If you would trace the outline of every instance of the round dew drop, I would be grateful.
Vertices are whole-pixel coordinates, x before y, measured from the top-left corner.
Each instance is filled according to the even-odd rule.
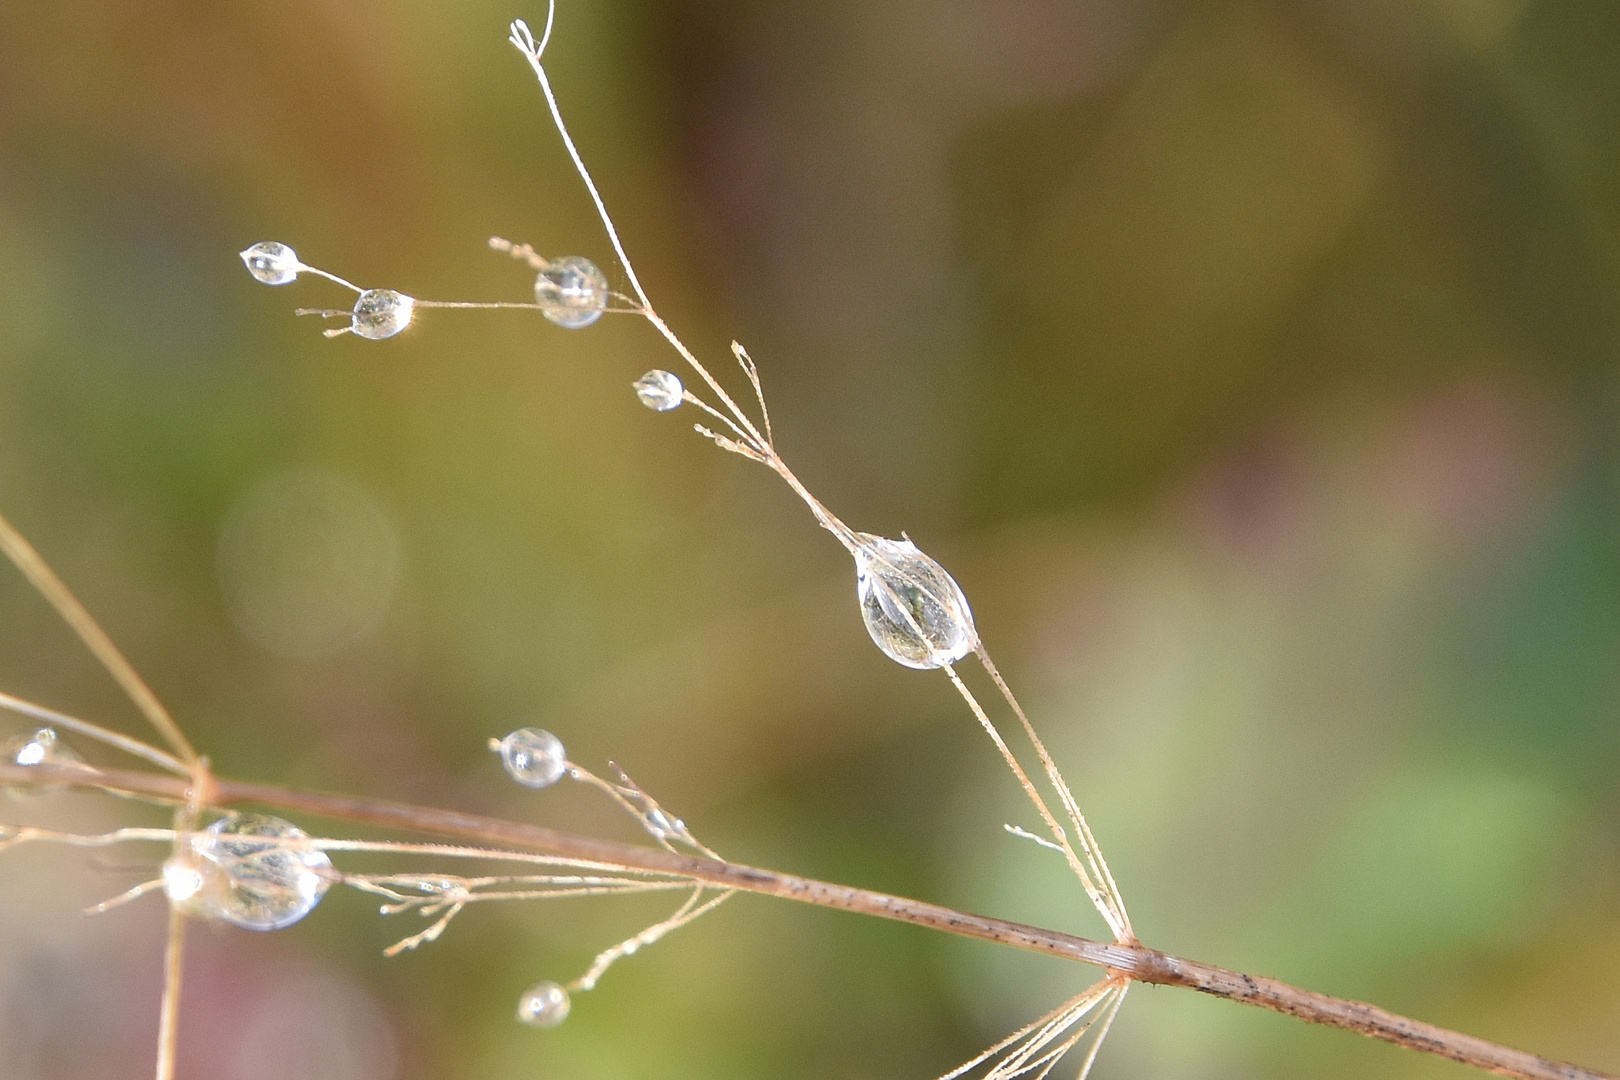
[[[373,340],[387,339],[403,331],[411,323],[415,300],[410,296],[386,289],[375,289],[362,292],[354,305],[351,329],[355,335]]]
[[[677,376],[667,370],[655,369],[648,372],[632,384],[637,397],[644,406],[655,411],[664,412],[677,408],[682,402],[683,384]]]
[[[301,920],[319,903],[335,874],[327,854],[303,845],[310,837],[288,821],[267,815],[232,813],[190,838],[190,850],[177,853],[164,866],[164,883],[170,899],[192,913],[253,931],[280,930]]]
[[[606,309],[610,298],[609,285],[601,270],[590,260],[575,255],[555,259],[538,275],[535,285],[535,296],[545,318],[564,329],[582,329],[595,323]]]
[[[520,784],[535,789],[545,788],[555,783],[565,775],[568,765],[564,746],[556,736],[546,731],[533,728],[522,728],[510,733],[496,745],[507,773]]]
[[[250,274],[257,280],[265,284],[277,286],[287,284],[295,280],[302,266],[292,248],[278,242],[259,242],[239,253]]]
[[[872,640],[889,658],[911,668],[932,669],[955,663],[977,646],[977,636],[967,599],[951,575],[908,540],[897,541],[859,532],[854,554],[857,570],[857,593],[863,620]]]
[[[526,1025],[542,1028],[556,1027],[568,1017],[571,1007],[571,999],[567,990],[554,981],[542,981],[527,989],[520,998],[517,1010],[517,1019]]]

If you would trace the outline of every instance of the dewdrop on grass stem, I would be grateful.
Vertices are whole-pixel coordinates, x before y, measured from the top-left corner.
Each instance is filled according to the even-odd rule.
[[[535,789],[545,788],[555,783],[565,775],[568,765],[564,746],[556,736],[546,731],[533,728],[523,728],[512,732],[499,741],[491,740],[491,748],[499,753],[507,773],[520,784]]]
[[[644,406],[652,410],[662,412],[673,410],[681,404],[684,387],[680,379],[668,370],[655,369],[648,372],[633,383],[636,396]]]
[[[293,282],[303,267],[292,248],[282,243],[266,241],[254,244],[239,254],[251,275],[260,282],[275,286],[284,285]]]
[[[564,329],[582,329],[595,323],[606,309],[610,298],[609,284],[600,269],[590,260],[575,255],[552,260],[538,275],[535,285],[535,296],[545,318]]]
[[[264,814],[228,814],[205,830],[191,835],[187,844],[164,864],[163,886],[171,902],[194,915],[257,931],[279,930],[302,920],[319,902],[335,875],[327,854],[304,845],[309,836],[287,821]]]
[[[911,668],[932,669],[955,663],[976,647],[978,641],[969,605],[960,587],[938,563],[924,554],[910,540],[892,540],[865,533],[856,533],[857,592],[863,620],[873,641],[891,659]]]
[[[11,741],[4,746],[4,759],[10,763],[21,766],[34,766],[83,765],[82,759],[67,744],[63,743],[54,729],[47,727],[38,729],[32,735]]]
[[[15,738],[0,745],[0,761],[26,767],[68,767],[89,768],[75,751],[63,741],[54,729],[46,727],[35,731],[32,735]],[[53,790],[55,785],[14,785],[6,789],[12,796],[20,798]]]
[[[362,292],[354,305],[351,325],[348,330],[358,336],[372,340],[386,339],[400,333],[411,323],[415,302],[410,296],[386,289],[373,289]]]
[[[550,980],[537,983],[524,992],[518,1003],[517,1016],[520,1022],[533,1027],[548,1028],[560,1025],[568,1017],[571,1007],[571,1000],[567,989]]]

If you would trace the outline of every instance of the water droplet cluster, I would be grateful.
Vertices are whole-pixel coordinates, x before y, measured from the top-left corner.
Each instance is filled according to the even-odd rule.
[[[938,563],[923,553],[909,540],[892,540],[865,533],[856,533],[857,594],[863,620],[872,639],[887,656],[905,666],[921,669],[939,668],[957,662],[976,647],[978,641],[968,601],[957,583]]]
[[[648,372],[632,384],[638,399],[646,407],[655,411],[666,412],[677,408],[683,401],[683,384],[677,376],[667,370],[655,369]]]
[[[512,732],[492,747],[500,754],[504,768],[513,779],[525,786],[537,789],[547,787],[555,783],[566,774],[568,767],[565,749],[561,741],[549,732],[534,728],[522,728]]]
[[[188,843],[167,860],[163,869],[164,890],[172,903],[193,914],[253,931],[279,930],[300,921],[318,904],[336,873],[326,853],[305,846],[308,835],[287,821],[266,815],[230,813],[205,830],[191,835]]]
[[[564,329],[582,329],[595,323],[606,309],[610,298],[610,290],[606,277],[592,261],[578,256],[567,256],[550,261],[537,277],[535,284],[535,296],[545,318]]]
[[[568,1017],[571,1007],[571,999],[567,989],[550,980],[536,983],[523,993],[519,1000],[517,1014],[519,1021],[532,1027],[549,1028],[560,1024]]]

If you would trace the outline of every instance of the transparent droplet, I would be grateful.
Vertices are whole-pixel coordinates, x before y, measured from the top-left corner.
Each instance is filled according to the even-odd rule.
[[[283,285],[292,282],[303,268],[292,248],[284,244],[266,241],[255,244],[239,253],[251,275],[260,282],[271,285]]]
[[[652,808],[644,813],[643,818],[644,825],[651,834],[662,839],[686,839],[688,834],[684,822],[661,808]]]
[[[871,638],[887,656],[905,666],[922,669],[935,668],[956,662],[977,646],[977,638],[969,605],[960,587],[938,563],[921,552],[908,540],[893,540],[858,532],[856,549],[857,587],[862,616]]]
[[[319,903],[335,873],[326,853],[302,846],[308,834],[285,820],[260,814],[229,814],[191,838],[189,849],[178,853],[164,865],[164,885],[171,900],[193,913],[251,930],[266,931],[281,929],[301,920]]]
[[[373,340],[381,340],[398,334],[410,324],[413,314],[414,298],[391,290],[374,289],[362,292],[354,305],[351,331],[358,336]]]
[[[23,767],[45,766],[89,768],[75,751],[51,728],[40,728],[32,734],[15,738],[0,744],[0,760]],[[21,798],[57,789],[58,785],[34,784],[30,785],[13,785],[7,789],[13,797]]]
[[[4,748],[5,759],[14,765],[31,766],[83,765],[82,759],[72,748],[62,741],[55,730],[47,727],[39,729],[31,735],[9,741]]]
[[[495,745],[508,774],[521,785],[537,789],[550,786],[563,777],[567,769],[566,753],[563,744],[555,735],[543,730],[532,728],[521,728],[509,734]]]
[[[660,412],[673,410],[682,403],[683,384],[677,376],[667,370],[655,369],[648,372],[632,384],[639,401],[649,409]]]
[[[569,256],[552,260],[536,279],[535,296],[544,316],[553,323],[567,329],[582,329],[596,322],[608,305],[610,290],[606,277],[594,263],[582,257]]]
[[[568,1017],[571,1007],[570,995],[565,988],[553,981],[541,981],[526,990],[520,998],[517,1010],[518,1021],[533,1027],[548,1028],[561,1024]]]
[[[165,893],[171,902],[188,910],[194,909],[192,903],[202,890],[206,880],[197,858],[186,853],[178,853],[165,862],[162,869],[162,877]]]

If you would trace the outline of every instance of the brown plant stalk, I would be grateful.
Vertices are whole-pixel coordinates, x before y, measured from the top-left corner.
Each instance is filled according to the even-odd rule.
[[[99,790],[166,802],[221,809],[243,804],[562,857],[616,864],[631,869],[679,876],[724,889],[744,891],[875,916],[1094,965],[1132,981],[1185,988],[1288,1015],[1309,1023],[1339,1028],[1504,1075],[1534,1080],[1620,1080],[1612,1075],[1556,1061],[1400,1015],[1369,1004],[1322,994],[1280,982],[1177,957],[1140,945],[1103,942],[906,898],[744,865],[566,833],[540,826],[472,813],[357,797],[325,794],[208,776],[200,792],[185,778],[151,773],[39,765],[26,767],[0,762],[0,784],[57,785]]]

